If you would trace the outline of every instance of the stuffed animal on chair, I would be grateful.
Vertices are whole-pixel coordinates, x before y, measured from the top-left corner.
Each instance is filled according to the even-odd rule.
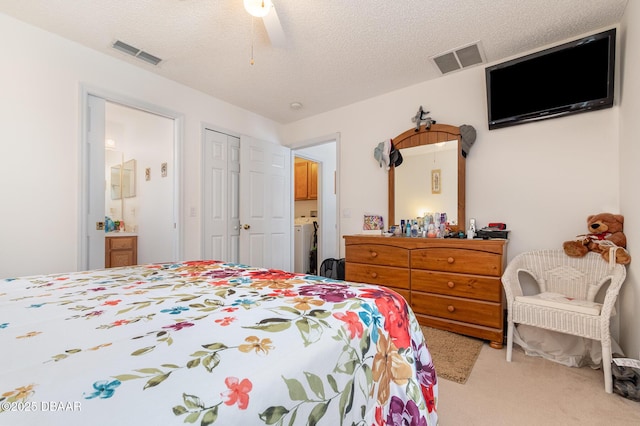
[[[599,252],[606,261],[610,260],[611,247],[615,248],[615,262],[626,265],[630,263],[631,259],[629,254],[626,250],[626,237],[623,231],[624,216],[608,213],[601,213],[588,216],[587,220],[588,234],[579,235],[577,240],[563,242],[564,252],[571,257],[584,257],[588,251]]]

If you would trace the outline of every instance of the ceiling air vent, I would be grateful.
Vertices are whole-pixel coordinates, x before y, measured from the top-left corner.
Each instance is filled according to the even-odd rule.
[[[471,44],[457,48],[447,52],[430,57],[434,62],[442,74],[445,74],[486,62],[485,61],[484,54],[480,42],[476,42]]]
[[[117,39],[112,45],[113,48],[142,60],[153,65],[157,65],[163,60],[159,58],[144,51],[121,41]]]

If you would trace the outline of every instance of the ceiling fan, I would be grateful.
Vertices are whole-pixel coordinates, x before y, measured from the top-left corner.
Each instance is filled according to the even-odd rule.
[[[272,46],[279,48],[285,47],[285,36],[276,10],[271,0],[244,0],[244,6],[248,13],[257,18],[262,18],[265,28]]]

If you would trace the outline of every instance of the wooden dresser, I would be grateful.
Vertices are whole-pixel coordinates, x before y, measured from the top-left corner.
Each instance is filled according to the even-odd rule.
[[[362,282],[383,285],[391,288],[403,296],[409,303],[421,324],[491,341],[490,346],[499,349],[503,347],[504,329],[504,301],[501,277],[506,265],[506,239],[485,240],[442,239],[354,235],[345,237],[346,254],[345,277],[347,281]]]
[[[137,235],[118,235],[115,232],[113,235],[105,237],[105,268],[137,265]]]

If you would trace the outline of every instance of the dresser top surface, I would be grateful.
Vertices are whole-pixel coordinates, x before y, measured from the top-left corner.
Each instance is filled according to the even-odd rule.
[[[386,237],[382,236],[362,235],[343,235],[346,245],[374,244],[411,249],[442,248],[455,248],[477,250],[490,251],[502,253],[508,243],[508,239],[477,239],[439,238],[421,238],[397,236]]]

